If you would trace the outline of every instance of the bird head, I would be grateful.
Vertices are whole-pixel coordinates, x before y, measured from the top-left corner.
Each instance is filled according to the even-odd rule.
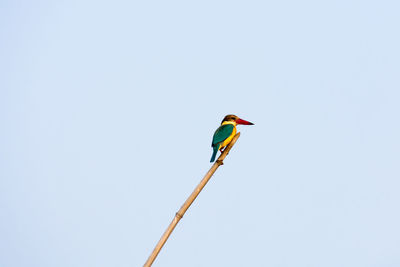
[[[221,124],[228,123],[233,123],[234,125],[238,124],[247,125],[254,125],[254,124],[248,121],[241,119],[235,115],[226,115],[222,121]]]

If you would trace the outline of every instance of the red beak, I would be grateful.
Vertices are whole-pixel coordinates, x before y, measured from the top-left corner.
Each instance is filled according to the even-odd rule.
[[[237,124],[248,125],[254,125],[254,124],[248,121],[238,118],[237,120],[236,118],[236,122]]]

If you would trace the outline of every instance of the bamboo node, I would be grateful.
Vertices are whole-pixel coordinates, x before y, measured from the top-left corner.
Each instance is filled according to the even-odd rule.
[[[183,217],[183,215],[178,212],[176,212],[176,217],[179,217],[177,218],[182,219]]]
[[[224,165],[223,160],[217,160],[216,162],[219,166]]]

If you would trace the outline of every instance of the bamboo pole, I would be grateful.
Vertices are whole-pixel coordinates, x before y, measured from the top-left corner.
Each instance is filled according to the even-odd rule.
[[[204,177],[184,203],[176,214],[172,221],[162,236],[151,254],[147,260],[143,267],[150,267],[152,264],[174,229],[187,210],[191,205],[215,172],[219,166],[223,165],[223,161],[239,137],[241,133],[239,131],[234,137],[228,146],[226,147],[217,160],[206,174]]]

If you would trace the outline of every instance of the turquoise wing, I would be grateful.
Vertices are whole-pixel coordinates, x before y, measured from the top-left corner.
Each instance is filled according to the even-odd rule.
[[[211,146],[214,146],[222,142],[231,135],[234,129],[234,125],[230,124],[226,124],[221,126],[215,131],[213,138]]]

